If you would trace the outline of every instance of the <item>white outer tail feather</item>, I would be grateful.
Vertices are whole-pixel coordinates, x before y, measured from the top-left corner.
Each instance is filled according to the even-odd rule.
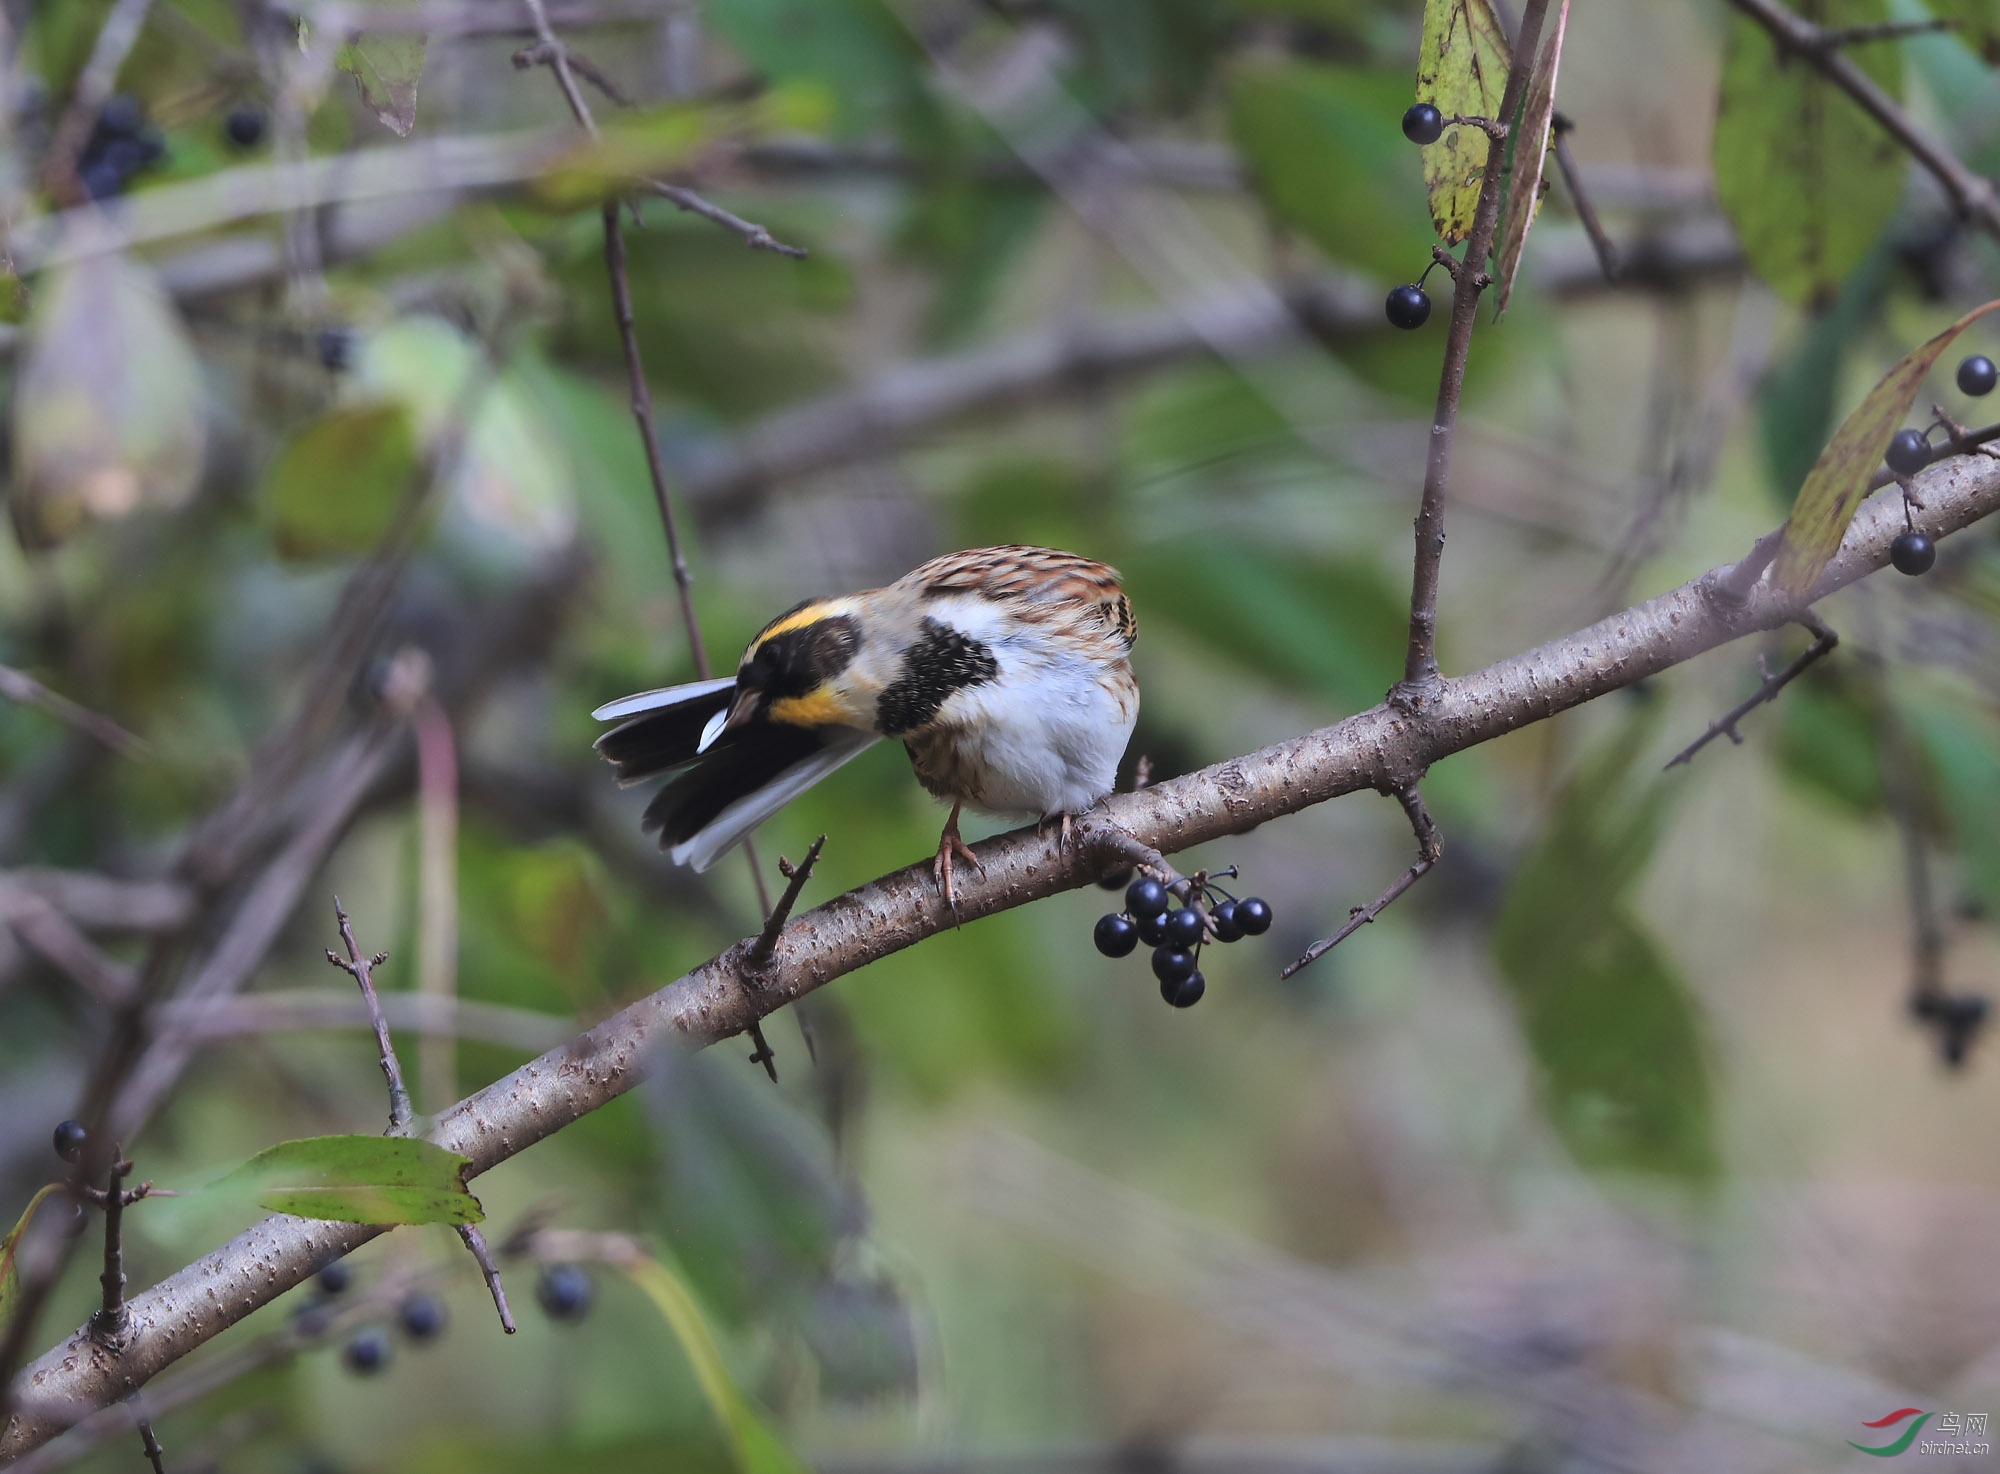
[[[734,675],[639,693],[600,706],[590,714],[594,720],[611,721],[700,699],[735,686]]]

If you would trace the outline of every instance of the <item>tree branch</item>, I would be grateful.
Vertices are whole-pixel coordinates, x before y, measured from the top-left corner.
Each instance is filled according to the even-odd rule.
[[[1719,736],[1727,735],[1733,745],[1742,745],[1738,722],[1758,706],[1774,701],[1781,690],[1812,665],[1832,652],[1839,642],[1837,633],[1811,610],[1804,610],[1797,621],[1815,636],[1812,645],[1776,674],[1765,672],[1756,692],[1709,724],[1705,732],[1666,763],[1667,770],[1690,762],[1706,746]]]
[[[1372,923],[1385,909],[1432,869],[1442,854],[1442,841],[1414,785],[1398,791],[1396,795],[1410,821],[1418,846],[1418,856],[1415,862],[1371,903],[1351,909],[1347,922],[1332,935],[1314,944],[1300,957],[1281,971],[1280,980],[1287,980],[1344,941],[1362,926]]]
[[[144,741],[108,718],[65,697],[20,671],[0,664],[0,696],[24,704],[38,707],[125,757],[143,757],[150,749]]]
[[[938,898],[926,860],[858,888],[799,916],[783,929],[760,987],[746,985],[747,940],[459,1103],[436,1120],[428,1138],[469,1158],[476,1176],[631,1089],[654,1052],[668,1043],[697,1049],[746,1030],[752,1022],[835,979],[956,925],[1092,883],[1134,843],[1166,853],[1225,837],[1363,788],[1396,790],[1441,759],[1644,679],[1744,635],[1796,621],[1804,606],[1763,585],[1740,604],[1718,596],[1719,569],[1649,601],[1471,675],[1438,680],[1417,712],[1386,703],[1329,727],[1109,800],[1081,820],[1069,846],[1029,826],[976,846],[984,871],[961,889],[956,915]],[[0,1436],[0,1458],[18,1455],[135,1389],[163,1368],[383,1229],[278,1216],[269,1218],[127,1302],[134,1331],[118,1356],[92,1354],[74,1336],[23,1370],[14,1418]],[[1942,538],[2000,509],[2000,463],[1968,456],[1924,472],[1923,531]],[[1866,501],[1807,601],[1816,601],[1886,565],[1892,540],[1905,529],[1898,493]]]
[[[1765,28],[1781,52],[1797,54],[1843,90],[1939,181],[1957,211],[2000,240],[2000,199],[1990,182],[1963,164],[1949,148],[1920,128],[1902,107],[1838,47],[1839,32],[1826,31],[1796,14],[1778,0],[1729,0],[1733,7]]]

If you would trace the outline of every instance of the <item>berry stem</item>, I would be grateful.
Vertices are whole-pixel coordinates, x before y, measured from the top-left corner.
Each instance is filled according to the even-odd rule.
[[[1444,537],[1444,505],[1449,483],[1451,451],[1472,331],[1484,282],[1480,266],[1490,255],[1502,200],[1500,186],[1507,153],[1496,139],[1489,147],[1479,196],[1460,269],[1454,273],[1454,292],[1420,507],[1415,525],[1415,550],[1408,643],[1400,698],[1409,705],[1439,678],[1436,654],[1436,612]],[[1527,0],[1514,48],[1501,106],[1502,121],[1511,119],[1519,109],[1543,25],[1548,0]]]

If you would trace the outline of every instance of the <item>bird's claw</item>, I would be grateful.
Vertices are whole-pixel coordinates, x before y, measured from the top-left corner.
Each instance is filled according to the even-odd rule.
[[[948,829],[941,839],[933,864],[934,878],[942,897],[955,916],[957,912],[956,896],[953,875],[954,856],[964,860],[983,876],[983,866],[977,857],[964,843],[954,829]]]

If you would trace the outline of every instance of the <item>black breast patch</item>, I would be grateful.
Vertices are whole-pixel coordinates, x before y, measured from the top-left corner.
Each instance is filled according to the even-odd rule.
[[[1000,672],[997,660],[988,645],[927,616],[922,622],[920,638],[907,651],[901,674],[882,691],[877,702],[877,725],[885,735],[896,736],[922,728],[935,719],[945,702],[954,692],[995,680]]]

